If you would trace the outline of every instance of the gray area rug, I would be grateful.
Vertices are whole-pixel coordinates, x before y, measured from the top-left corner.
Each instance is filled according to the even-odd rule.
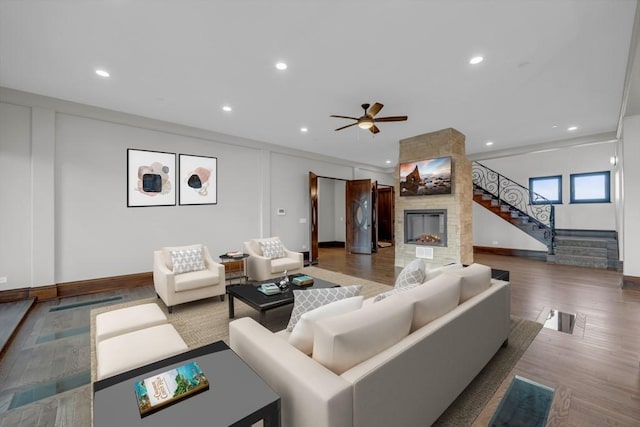
[[[543,325],[523,319],[512,318],[508,348],[501,348],[481,372],[436,422],[436,426],[461,426],[470,425],[479,414],[533,340]],[[168,313],[164,304],[158,299],[154,298],[130,301],[124,303],[93,309],[91,313],[91,361],[92,381],[95,381],[95,316],[99,313],[129,306],[152,302],[157,302],[159,307],[164,311],[170,322],[182,336],[190,349],[223,339],[228,344],[229,329],[228,302],[216,297],[205,300],[175,306],[173,313]],[[366,298],[391,289],[390,286],[314,267],[307,267],[302,270],[308,275],[344,286],[358,284],[363,286],[361,294]],[[293,305],[273,309],[267,313],[265,327],[275,332],[286,327]],[[240,301],[235,300],[235,318],[248,317],[259,320],[259,313]]]

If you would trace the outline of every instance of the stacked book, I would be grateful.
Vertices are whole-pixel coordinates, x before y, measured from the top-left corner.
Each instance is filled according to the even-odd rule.
[[[280,288],[274,283],[266,283],[261,285],[256,289],[266,295],[272,295],[277,294],[281,292]]]
[[[302,275],[293,278],[292,281],[293,284],[299,286],[303,287],[305,286],[309,286],[313,285],[314,281],[312,277],[306,275]]]

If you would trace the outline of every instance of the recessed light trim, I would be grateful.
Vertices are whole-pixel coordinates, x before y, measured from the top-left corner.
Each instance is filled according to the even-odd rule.
[[[484,61],[484,57],[479,55],[477,56],[475,56],[470,59],[469,62],[472,65],[476,65]]]
[[[110,77],[110,73],[103,69],[96,69],[95,72],[98,76],[106,78]]]
[[[571,126],[566,129],[569,131],[574,131],[578,129],[578,127],[576,126]]]
[[[303,134],[304,133],[308,132],[308,128],[306,127],[301,127],[300,130]]]
[[[391,164],[391,160],[386,160],[385,163],[387,164]]]
[[[487,146],[491,146],[495,143],[491,141],[488,141],[484,144]]]
[[[277,62],[275,65],[276,69],[283,71],[287,69],[288,67],[288,65],[286,63],[282,62]]]
[[[228,106],[229,105],[224,105],[222,108],[222,110],[226,112],[230,112],[232,111],[232,107]]]
[[[558,128],[558,125],[552,125],[551,127],[554,129]]]

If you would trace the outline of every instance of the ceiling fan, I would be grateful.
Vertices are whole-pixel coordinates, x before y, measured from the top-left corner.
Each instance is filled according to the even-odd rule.
[[[374,134],[381,132],[374,123],[383,122],[403,121],[407,120],[407,116],[395,116],[375,118],[375,115],[383,108],[383,104],[376,103],[370,108],[370,104],[365,103],[361,105],[364,110],[364,115],[358,118],[348,116],[336,115],[331,115],[330,117],[342,118],[356,120],[356,122],[336,129],[334,130],[337,131],[356,125],[362,129],[369,129]]]

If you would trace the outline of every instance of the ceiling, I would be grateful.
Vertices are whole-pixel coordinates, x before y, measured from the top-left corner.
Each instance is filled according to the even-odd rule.
[[[636,0],[559,0],[333,1],[329,0],[211,1],[180,0],[42,1],[0,0],[0,86],[224,133],[382,167],[397,163],[398,140],[452,126],[466,135],[467,153],[472,154],[616,131],[621,110]],[[329,115],[361,116],[361,103],[384,103],[380,116],[409,115],[407,122],[381,123],[378,135],[352,127],[335,133],[334,129],[350,122]],[[480,54],[485,60],[477,65],[469,65],[469,59]],[[107,79],[94,74],[100,67],[112,75]],[[289,64],[284,72],[274,68],[279,60]],[[234,108],[230,113],[222,110],[224,104]]]

